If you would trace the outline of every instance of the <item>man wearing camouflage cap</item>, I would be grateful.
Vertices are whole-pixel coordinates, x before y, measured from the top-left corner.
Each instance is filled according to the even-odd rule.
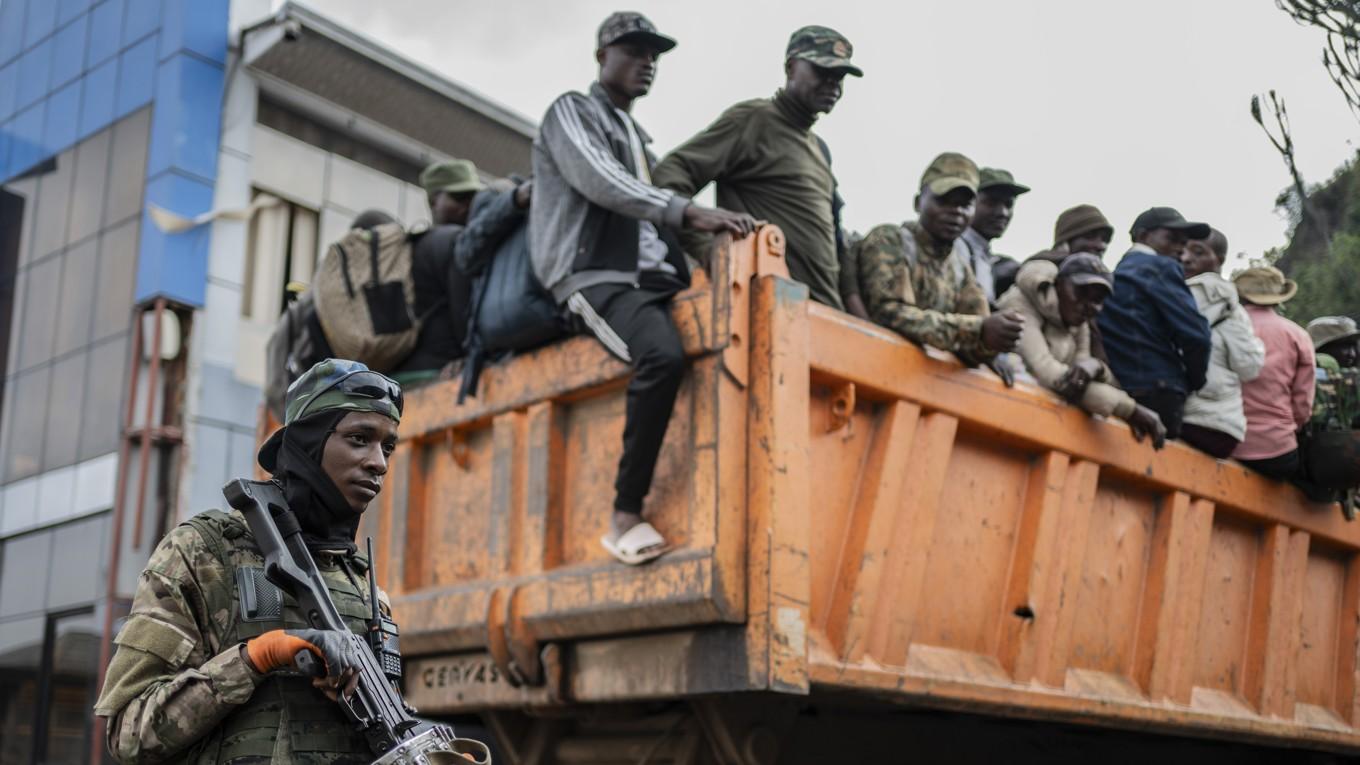
[[[1014,282],[1020,264],[1012,258],[995,254],[990,243],[1004,234],[1013,216],[1017,196],[1031,191],[1029,187],[1016,182],[1008,170],[986,167],[979,170],[978,194],[971,223],[961,239],[969,251],[969,263],[989,302],[994,306],[1002,293]],[[998,274],[1002,283],[998,288]]]
[[[967,364],[988,363],[1009,386],[1013,381],[1013,372],[1005,363],[994,363],[998,354],[1013,351],[1023,326],[1023,319],[1013,308],[991,314],[986,298],[968,263],[968,251],[960,240],[971,219],[978,185],[978,169],[971,159],[953,152],[938,155],[923,174],[915,203],[919,218],[903,225],[885,224],[872,229],[851,256],[857,267],[857,285],[871,319],[917,343],[926,344],[955,353]]]
[[[264,560],[241,513],[208,510],[175,528],[159,543],[142,574],[129,617],[115,640],[117,645],[95,713],[107,719],[107,745],[117,762],[368,762],[372,756],[364,737],[348,724],[336,695],[352,691],[357,663],[352,642],[336,632],[310,629],[304,614],[263,578],[247,574],[263,570]],[[367,635],[365,616],[373,610],[364,581],[370,562],[356,553],[355,534],[363,513],[382,489],[404,402],[398,384],[356,362],[330,359],[317,363],[288,388],[285,423],[259,450],[259,462],[279,483],[337,607],[352,631]],[[306,649],[324,661],[328,676],[312,679],[297,672],[292,657]]]
[[[663,554],[668,546],[657,530],[642,518],[643,507],[685,368],[684,352],[670,313],[671,298],[690,283],[690,271],[674,231],[683,227],[707,233],[727,232],[738,238],[753,233],[757,222],[748,214],[700,206],[687,196],[654,186],[651,175],[656,161],[647,146],[651,140],[630,114],[634,102],[651,91],[659,56],[677,44],[638,12],[615,12],[598,29],[596,54],[600,76],[587,93],[569,92],[556,99],[545,114],[533,146],[534,201],[530,209],[530,251],[538,281],[613,355],[633,366],[635,373],[628,386],[623,442],[609,531],[601,542],[620,561],[634,566]]]
[[[830,149],[811,129],[820,115],[831,111],[842,95],[846,75],[862,76],[862,71],[851,63],[852,46],[844,36],[828,27],[808,26],[792,33],[784,56],[785,85],[770,98],[743,101],[724,111],[716,121],[664,158],[653,173],[656,184],[688,197],[712,182],[717,182],[717,201],[721,207],[745,212],[779,226],[786,236],[786,260],[792,277],[808,286],[813,300],[841,309],[847,308],[842,299],[842,281],[854,276],[842,266],[846,243],[840,225],[841,200],[830,165]],[[857,295],[849,310],[865,318]],[[706,250],[707,243],[700,239],[689,243],[691,250]]]

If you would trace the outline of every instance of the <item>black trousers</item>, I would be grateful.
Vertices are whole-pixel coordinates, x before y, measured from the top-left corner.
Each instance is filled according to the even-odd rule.
[[[1244,465],[1261,474],[1273,479],[1290,482],[1302,490],[1312,501],[1319,502],[1335,501],[1338,496],[1338,491],[1319,486],[1310,479],[1299,448],[1275,457],[1257,460],[1238,460]]]
[[[655,467],[685,368],[683,348],[670,314],[670,300],[682,286],[677,278],[664,274],[646,273],[639,288],[626,284],[602,284],[583,289],[568,298],[567,306],[585,332],[592,334],[614,355],[633,366],[634,375],[627,388],[623,448],[615,484],[616,493],[614,507],[615,511],[639,514],[651,484]]]
[[[1147,407],[1157,413],[1166,429],[1168,439],[1179,439],[1181,435],[1183,413],[1186,394],[1168,390],[1156,390],[1148,392],[1129,392],[1137,403]]]
[[[1188,444],[1218,459],[1227,459],[1241,441],[1224,432],[1190,423],[1183,422],[1181,426],[1181,438]]]

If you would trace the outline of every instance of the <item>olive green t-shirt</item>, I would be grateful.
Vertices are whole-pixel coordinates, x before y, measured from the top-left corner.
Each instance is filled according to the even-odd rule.
[[[816,116],[802,110],[781,91],[772,98],[747,101],[731,106],[711,125],[665,157],[652,172],[654,184],[691,197],[710,182],[717,182],[717,205],[722,208],[747,213],[781,227],[786,239],[786,259],[792,278],[807,285],[814,300],[843,310],[838,284],[839,268],[832,205],[835,180],[816,136],[810,131]]]

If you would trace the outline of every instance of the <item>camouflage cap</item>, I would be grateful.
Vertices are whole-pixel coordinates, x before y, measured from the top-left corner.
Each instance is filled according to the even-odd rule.
[[[987,167],[980,169],[978,191],[994,190],[1008,192],[1016,196],[1026,193],[1031,190],[1028,186],[1015,182],[1013,175],[1008,170]]]
[[[933,160],[921,177],[920,188],[929,190],[938,196],[946,194],[958,188],[964,187],[974,192],[978,191],[979,173],[976,164],[969,158],[959,153],[947,152],[939,155]]]
[[[452,194],[481,191],[485,187],[478,175],[475,164],[468,160],[457,159],[430,164],[419,175],[419,183],[429,195],[442,191]]]
[[[284,426],[275,432],[261,448],[258,457],[261,466],[273,472],[287,426],[304,418],[328,411],[376,412],[399,422],[404,405],[402,387],[393,380],[356,361],[337,359],[326,359],[317,363],[289,386],[286,396]]]
[[[658,53],[663,53],[676,47],[677,41],[659,33],[653,23],[640,13],[631,11],[619,11],[610,15],[600,26],[597,35],[597,48],[602,49],[610,45],[631,40],[635,40],[646,44]]]
[[[1355,320],[1347,316],[1326,316],[1315,318],[1307,324],[1307,331],[1316,350],[1328,344],[1353,339],[1360,337],[1360,331]]]
[[[848,39],[836,31],[827,27],[814,25],[800,28],[791,35],[786,50],[786,62],[795,59],[806,60],[819,67],[841,71],[859,77],[863,77],[863,71],[851,63],[853,48]]]

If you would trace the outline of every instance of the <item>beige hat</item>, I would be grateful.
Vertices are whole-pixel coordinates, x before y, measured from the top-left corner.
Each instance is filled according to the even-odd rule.
[[[1281,304],[1289,300],[1296,294],[1298,287],[1296,282],[1287,278],[1279,269],[1272,267],[1257,267],[1247,269],[1236,274],[1233,279],[1240,297],[1259,305],[1274,305]]]

